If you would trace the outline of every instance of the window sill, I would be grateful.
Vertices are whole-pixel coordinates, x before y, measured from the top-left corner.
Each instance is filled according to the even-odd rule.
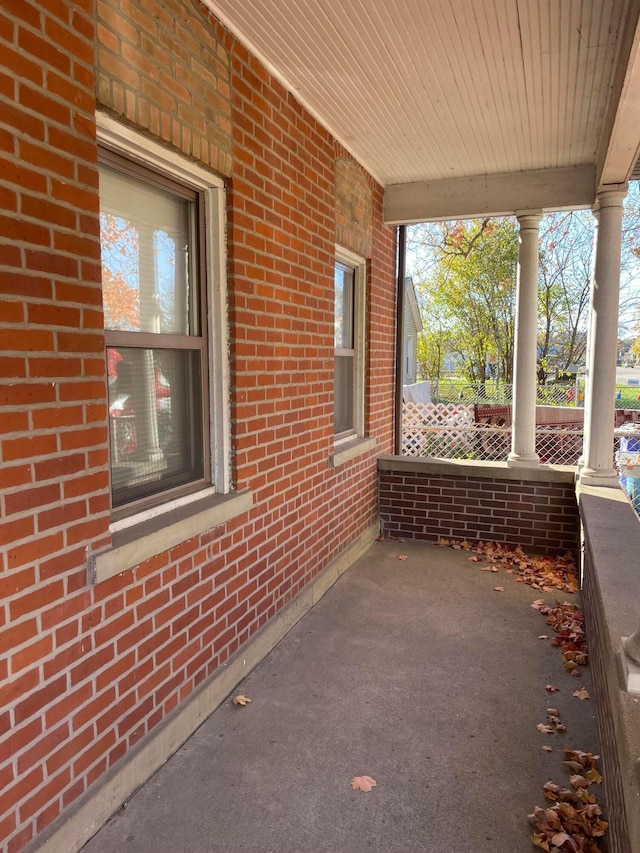
[[[111,547],[90,557],[88,563],[88,580],[90,584],[96,584],[135,566],[152,557],[250,510],[253,504],[253,495],[249,490],[238,493],[209,496],[113,533]]]
[[[366,438],[356,438],[350,441],[335,447],[333,454],[330,455],[329,462],[330,467],[336,468],[357,457],[374,450],[377,445],[376,437]]]

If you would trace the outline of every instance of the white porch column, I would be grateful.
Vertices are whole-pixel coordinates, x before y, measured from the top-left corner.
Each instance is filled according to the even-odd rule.
[[[580,472],[580,482],[587,485],[619,486],[618,476],[613,464],[614,418],[619,296],[622,217],[622,205],[627,189],[627,184],[606,186],[597,193],[598,213],[598,225],[595,264],[592,284],[590,330],[585,396],[585,409],[584,464]]]
[[[520,227],[515,330],[512,447],[507,459],[509,467],[535,467],[540,463],[535,448],[535,432],[537,377],[536,369],[537,355],[537,333],[539,234],[538,229],[541,218],[541,211],[516,214]]]
[[[596,274],[595,270],[597,247],[599,219],[599,213],[596,207],[592,211],[594,219],[594,230],[592,244],[590,271],[590,285],[589,302],[587,324],[587,336],[585,354],[585,389],[584,404],[585,410],[583,414],[583,446],[581,455],[577,462],[577,473],[578,479],[585,465],[585,449],[589,441],[588,436],[590,425],[586,415],[586,408],[587,404],[586,399],[587,375],[589,372],[590,358],[590,354],[593,341],[593,320],[594,314],[593,307],[594,289],[593,284]]]

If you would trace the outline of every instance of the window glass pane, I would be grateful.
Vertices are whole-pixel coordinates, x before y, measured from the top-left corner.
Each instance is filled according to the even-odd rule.
[[[335,272],[335,349],[353,349],[353,307],[354,285],[354,271],[336,263]]]
[[[354,389],[353,382],[354,358],[350,355],[335,356],[334,421],[334,432],[338,434],[353,429],[353,409]]]
[[[201,373],[200,351],[117,347],[107,349],[107,364],[109,388],[109,410],[111,433],[111,460],[113,503],[114,507],[203,477]]]
[[[190,320],[189,303],[196,304],[195,294],[188,291],[196,277],[191,274],[195,263],[194,219],[196,203],[102,164],[100,168],[100,222],[105,328],[109,330],[152,332],[170,334],[198,334]]]

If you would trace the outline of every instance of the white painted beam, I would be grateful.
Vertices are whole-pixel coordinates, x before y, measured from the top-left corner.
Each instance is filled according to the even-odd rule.
[[[517,211],[591,208],[595,199],[595,167],[591,165],[584,166],[537,170],[505,174],[486,175],[391,185],[385,188],[383,217],[386,224],[405,224],[480,216],[513,214]]]
[[[621,184],[629,181],[640,152],[640,3],[630,3],[626,24],[622,34],[622,43],[606,122],[605,122],[597,168],[597,185]]]

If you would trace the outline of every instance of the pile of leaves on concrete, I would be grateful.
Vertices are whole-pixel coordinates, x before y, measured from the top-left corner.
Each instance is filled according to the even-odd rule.
[[[596,798],[588,789],[603,780],[595,763],[599,756],[573,749],[564,749],[565,765],[570,772],[569,787],[562,787],[551,781],[543,786],[544,797],[554,803],[546,808],[537,807],[528,818],[532,828],[532,841],[534,846],[549,853],[597,853],[601,851],[598,841],[604,834],[608,825],[602,818],[602,812]],[[440,539],[438,545],[471,552],[470,562],[483,563],[482,571],[497,572],[501,567],[516,580],[548,594],[558,591],[571,594],[579,589],[577,568],[572,554],[536,556],[527,554],[519,547],[514,548],[494,542],[474,542]],[[556,600],[554,607],[541,598],[534,601],[531,606],[545,616],[547,624],[556,634],[552,642],[560,649],[565,669],[574,677],[581,677],[581,668],[587,665],[589,660],[584,626],[585,616],[576,604]],[[537,725],[538,730],[545,734],[566,732],[566,726],[560,722],[559,709],[547,708],[547,722]],[[589,692],[581,686],[572,695],[581,700],[589,699]],[[554,694],[560,688],[547,684],[546,690]],[[544,751],[552,752],[552,748],[544,745]],[[539,639],[548,639],[546,634]]]
[[[599,853],[601,849],[597,840],[604,835],[608,825],[601,817],[602,813],[595,797],[588,790],[591,785],[600,783],[602,778],[595,762],[599,756],[577,750],[564,749],[565,759],[564,764],[570,772],[570,788],[562,787],[550,781],[543,786],[544,796],[554,804],[546,808],[537,807],[528,819],[533,828],[532,840],[535,847],[551,853]]]
[[[564,667],[575,677],[580,677],[580,666],[588,665],[588,652],[584,627],[584,613],[574,604],[567,602],[561,603],[556,600],[555,607],[546,604],[544,599],[537,599],[531,606],[545,616],[547,624],[552,628],[557,635],[552,642],[561,649]]]
[[[525,583],[535,589],[550,592],[557,590],[567,593],[575,593],[579,586],[577,567],[573,555],[569,552],[561,556],[551,555],[531,555],[524,552],[522,548],[509,546],[494,542],[474,542],[440,539],[437,544],[459,550],[470,551],[472,555],[469,559],[473,562],[484,562],[495,568],[503,567],[507,573],[514,575],[517,582]]]

